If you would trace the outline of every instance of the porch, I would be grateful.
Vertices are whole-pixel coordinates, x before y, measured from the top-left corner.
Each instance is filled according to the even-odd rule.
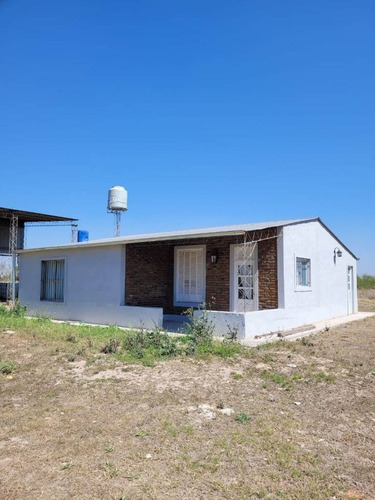
[[[166,322],[175,321],[189,308],[196,309],[204,303],[207,310],[218,311],[229,313],[244,313],[278,308],[278,231],[276,227],[263,231],[252,232],[237,236],[211,237],[136,243],[126,245],[125,286],[125,305],[130,306],[162,308]],[[175,315],[171,320],[170,315]]]

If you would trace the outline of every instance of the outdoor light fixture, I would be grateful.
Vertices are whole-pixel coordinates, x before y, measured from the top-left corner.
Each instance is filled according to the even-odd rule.
[[[218,251],[216,249],[212,252],[211,257],[211,262],[212,264],[216,264],[218,259]]]
[[[342,252],[337,246],[334,250],[334,262],[336,265],[336,258],[339,257],[339,258],[342,257]]]

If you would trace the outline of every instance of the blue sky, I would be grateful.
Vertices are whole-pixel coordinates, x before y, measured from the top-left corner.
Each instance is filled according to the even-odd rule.
[[[123,218],[123,234],[279,219],[318,216],[360,257],[359,272],[375,273],[375,143],[374,139],[375,93],[375,6],[373,0],[308,1],[186,0],[67,0],[63,2],[14,0],[1,0],[0,5],[0,205],[80,218],[80,228],[89,230],[91,239],[113,236],[113,218],[106,213],[107,189],[117,183],[125,186],[129,193],[129,210]],[[29,229],[28,246],[69,242],[70,235],[68,228]]]

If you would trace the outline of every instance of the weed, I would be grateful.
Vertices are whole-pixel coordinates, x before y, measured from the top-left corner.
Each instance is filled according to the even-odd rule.
[[[166,421],[164,424],[164,428],[166,429],[168,433],[174,437],[177,436],[178,432],[178,430],[173,424],[171,421]]]
[[[244,412],[239,412],[235,417],[235,421],[242,423],[245,423],[249,421],[250,419],[249,415],[248,414]]]
[[[227,333],[226,331],[224,342],[236,342],[238,339],[238,330],[239,330],[238,326],[233,326],[228,323],[227,324]]]
[[[239,380],[243,378],[243,375],[236,373],[237,374],[233,374],[233,377],[235,380]]]
[[[83,356],[85,353],[85,347],[83,346],[78,349],[76,354],[78,355],[76,356]]]
[[[141,430],[137,433],[134,435],[137,437],[144,437],[148,435],[148,432],[145,430],[143,429]]]
[[[66,340],[67,342],[76,343],[78,342],[77,338],[74,334],[70,333],[68,333],[66,337]]]
[[[105,452],[108,453],[110,453],[114,451],[114,447],[113,445],[109,445],[105,448]]]
[[[72,465],[72,462],[67,462],[63,463],[63,464],[61,468],[61,470],[70,470]]]
[[[106,354],[110,354],[117,353],[120,347],[120,340],[118,339],[112,338],[101,348],[101,352]]]
[[[67,356],[67,361],[70,362],[74,362],[75,360],[76,359],[74,355],[71,354]]]
[[[118,470],[113,461],[109,460],[105,463],[104,469],[107,475],[111,478],[113,478],[117,476],[118,474]]]
[[[195,316],[193,308],[189,308],[185,313],[189,320],[185,326],[185,332],[191,342],[192,346],[200,346],[202,345],[211,346],[213,341],[213,334],[214,328],[212,323],[208,317],[208,313],[203,304],[199,310],[199,314]]]
[[[308,337],[303,337],[301,340],[302,345],[305,346],[310,347],[314,345],[309,339]]]
[[[328,375],[322,372],[319,372],[315,374],[315,378],[317,382],[320,382],[333,383],[336,379],[335,375]]]

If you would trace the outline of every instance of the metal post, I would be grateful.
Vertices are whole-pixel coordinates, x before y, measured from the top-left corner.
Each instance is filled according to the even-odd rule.
[[[71,224],[71,242],[73,243],[77,242],[78,224]]]
[[[14,306],[16,298],[16,275],[17,253],[18,227],[18,215],[12,215],[10,219],[9,244],[9,253],[12,259],[11,282],[11,286],[8,290],[8,297]]]
[[[114,212],[115,216],[115,237],[119,237],[121,232],[121,211],[116,211]]]

